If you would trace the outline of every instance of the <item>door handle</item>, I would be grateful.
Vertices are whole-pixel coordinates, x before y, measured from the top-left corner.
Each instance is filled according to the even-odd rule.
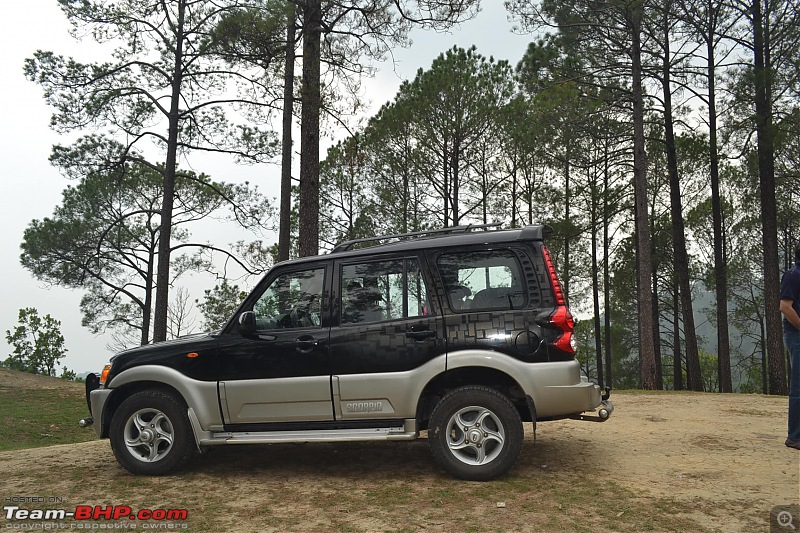
[[[411,338],[417,341],[421,341],[430,338],[437,336],[435,331],[426,329],[422,330],[414,330],[410,329],[406,331],[406,337]]]
[[[301,353],[307,353],[311,351],[315,348],[319,346],[320,342],[316,339],[312,337],[307,336],[298,337],[295,341],[296,350]]]

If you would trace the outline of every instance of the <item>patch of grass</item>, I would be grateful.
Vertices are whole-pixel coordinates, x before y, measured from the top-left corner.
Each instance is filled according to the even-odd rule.
[[[83,385],[79,383],[70,383],[54,378],[39,377],[38,380],[53,380],[57,386],[47,387],[29,387],[24,383],[20,383],[13,378],[0,385],[0,451],[82,442],[97,438],[92,430],[78,427],[77,421],[88,415]],[[10,372],[4,372],[3,378],[7,377]]]

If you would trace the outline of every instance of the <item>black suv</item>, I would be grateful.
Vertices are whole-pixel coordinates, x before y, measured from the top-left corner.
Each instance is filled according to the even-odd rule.
[[[271,269],[221,331],[131,349],[115,355],[100,375],[87,378],[87,399],[92,417],[80,421],[83,426],[94,423],[98,436],[109,439],[118,462],[132,473],[159,475],[177,469],[198,449],[221,444],[333,441],[416,440],[425,429],[434,458],[449,473],[462,479],[489,480],[506,473],[516,462],[524,443],[523,423],[568,418],[605,421],[613,411],[607,395],[583,376],[572,345],[573,320],[544,240],[553,231],[545,225],[502,231],[484,225],[363,239],[342,244],[329,254],[283,262]],[[354,248],[383,241],[377,246]]]

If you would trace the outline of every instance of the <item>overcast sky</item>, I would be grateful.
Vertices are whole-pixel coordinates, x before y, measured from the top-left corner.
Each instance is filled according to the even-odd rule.
[[[0,136],[0,169],[5,187],[0,194],[0,226],[3,232],[0,242],[0,359],[5,359],[12,351],[5,341],[5,331],[15,328],[19,308],[36,307],[41,315],[49,314],[60,321],[68,352],[62,364],[77,372],[99,370],[112,354],[106,346],[111,339],[107,336],[96,336],[81,326],[79,303],[82,292],[58,287],[47,287],[33,278],[19,263],[20,244],[24,230],[31,220],[49,216],[61,199],[61,192],[69,182],[48,164],[52,144],[68,144],[70,140],[55,133],[48,126],[51,113],[43,100],[41,88],[25,79],[22,70],[24,60],[39,48],[85,61],[101,59],[112,51],[90,42],[76,42],[68,33],[69,26],[56,0],[28,0],[4,3],[4,22],[0,37],[0,96],[3,108]],[[412,34],[413,44],[409,49],[399,49],[394,51],[394,65],[388,62],[382,65],[375,79],[364,81],[365,93],[373,111],[392,98],[402,80],[413,78],[418,68],[428,68],[436,56],[455,45],[466,47],[474,44],[482,55],[508,60],[515,66],[532,37],[514,34],[500,0],[483,0],[483,11],[473,20],[446,33],[416,31]],[[236,167],[232,163],[209,172],[215,180],[247,179],[261,183],[261,190],[277,196],[279,171],[276,166]],[[192,300],[202,297],[202,287],[210,287],[210,282],[203,280],[203,285],[190,288]],[[196,238],[203,240],[204,236],[195,233]]]

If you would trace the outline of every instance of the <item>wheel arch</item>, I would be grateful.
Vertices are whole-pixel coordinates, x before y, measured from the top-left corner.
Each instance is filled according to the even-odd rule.
[[[113,415],[125,399],[142,390],[161,390],[174,395],[178,398],[189,408],[193,409],[203,429],[207,430],[212,426],[222,426],[222,420],[218,394],[217,381],[209,382],[195,380],[186,376],[175,369],[156,365],[144,365],[138,367],[130,368],[115,376],[108,385],[112,392],[103,410],[103,421],[102,436],[107,437]]]
[[[159,381],[143,380],[145,381],[133,381],[114,389],[103,409],[102,424],[102,433],[101,438],[108,438],[112,419],[120,406],[126,399],[139,392],[148,390],[161,391],[170,394],[179,399],[186,405],[186,401],[182,394],[172,385]]]
[[[509,374],[499,369],[486,366],[474,365],[469,365],[449,369],[439,374],[427,383],[420,396],[417,408],[417,422],[419,429],[426,429],[435,405],[449,392],[462,386],[471,385],[484,386],[496,390],[506,396],[516,408],[523,422],[529,422],[535,420],[535,416],[533,412],[533,401],[525,393],[521,385]]]

